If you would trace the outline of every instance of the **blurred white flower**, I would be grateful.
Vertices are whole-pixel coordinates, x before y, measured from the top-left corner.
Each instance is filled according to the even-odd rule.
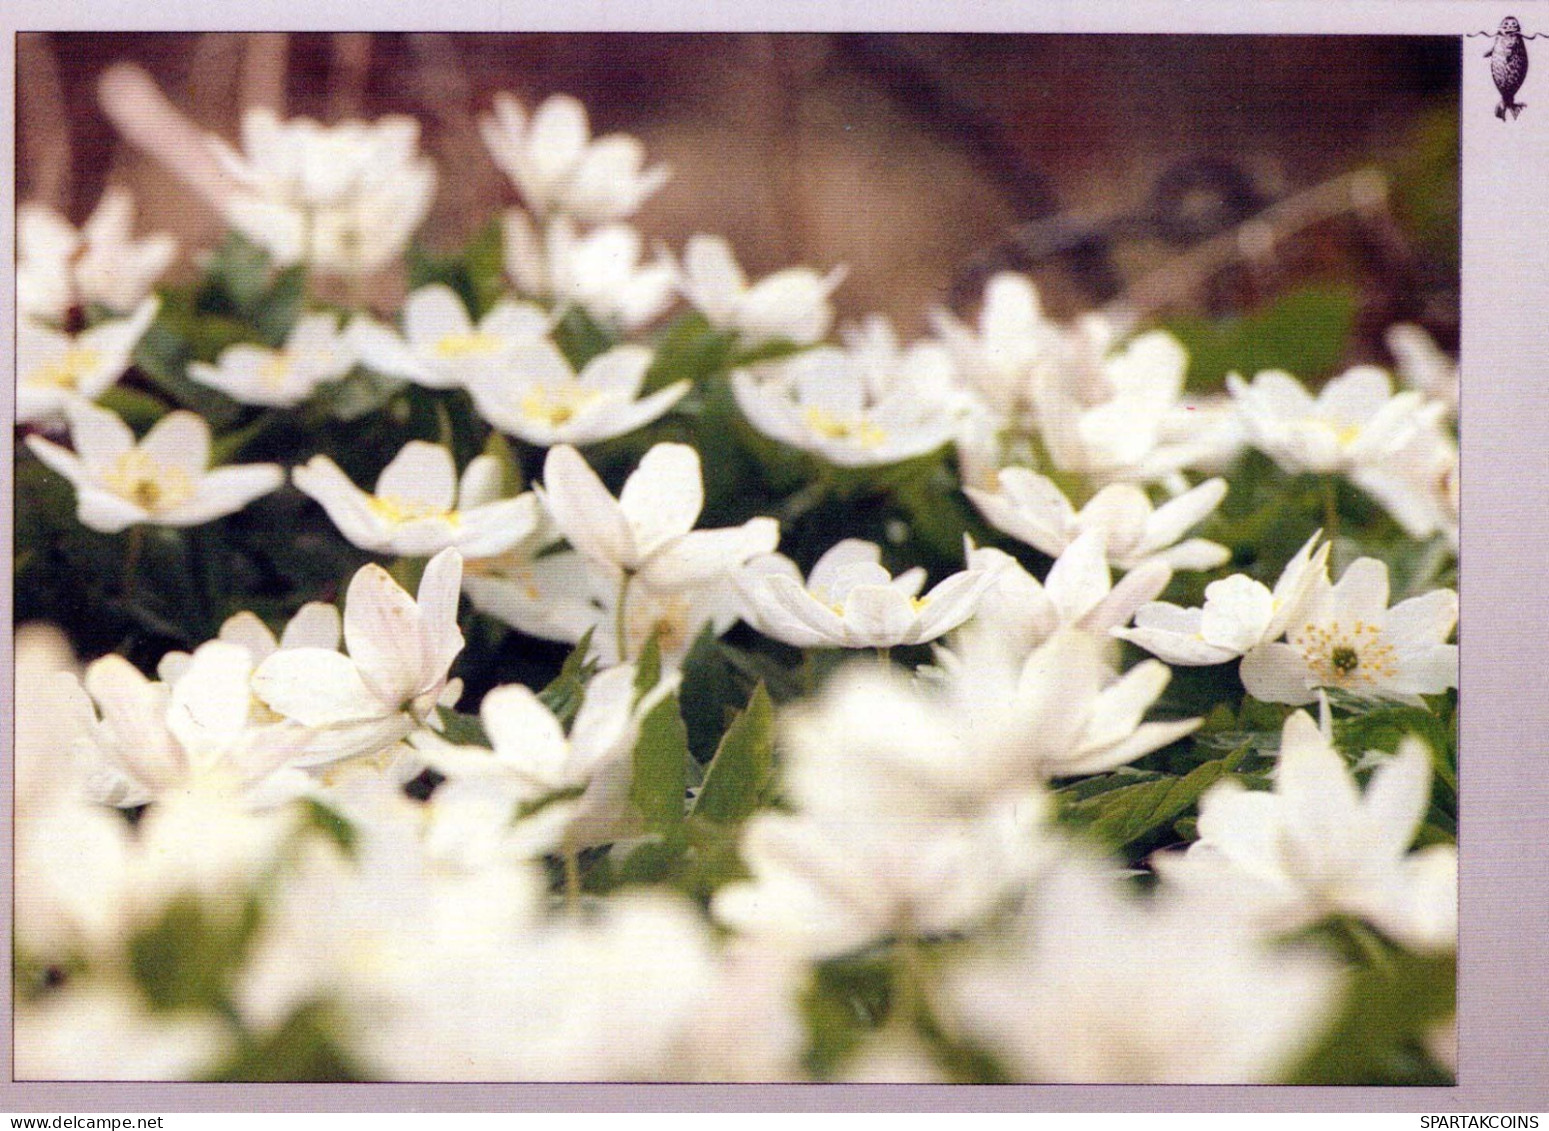
[[[296,487],[322,505],[340,532],[354,545],[372,552],[424,558],[452,547],[468,557],[484,557],[500,553],[531,533],[539,522],[538,499],[530,492],[511,498],[497,498],[503,476],[497,459],[482,455],[471,461],[458,482],[452,455],[446,448],[423,441],[409,441],[382,471],[372,495],[360,490],[327,456],[314,456],[307,464],[292,471]]]
[[[1011,467],[997,473],[997,490],[989,491],[965,485],[964,490],[990,524],[1047,555],[1059,556],[1086,530],[1101,529],[1106,533],[1106,555],[1110,565],[1130,571],[1151,560],[1161,561],[1174,569],[1209,570],[1225,562],[1230,556],[1227,548],[1199,538],[1178,542],[1184,533],[1214,511],[1226,494],[1227,484],[1220,478],[1208,480],[1155,508],[1143,490],[1131,484],[1110,484],[1099,491],[1078,513],[1056,483],[1025,468]]]
[[[344,617],[344,638],[349,655],[318,646],[280,649],[264,659],[252,677],[252,690],[273,711],[304,726],[337,734],[336,757],[382,750],[424,724],[436,706],[460,693],[460,681],[448,682],[448,670],[465,643],[456,622],[463,559],[451,548],[436,555],[426,565],[416,599],[406,594],[381,567],[371,563],[358,571],[347,590]]]
[[[60,322],[72,305],[99,304],[121,315],[138,307],[176,256],[178,245],[172,237],[160,233],[141,240],[133,240],[134,204],[132,193],[116,186],[106,190],[93,213],[79,232],[59,212],[33,203],[20,206],[17,216],[17,308],[20,315]]]
[[[1166,883],[1222,901],[1268,931],[1292,931],[1332,914],[1345,913],[1365,919],[1406,947],[1447,950],[1457,944],[1457,854],[1454,845],[1437,845],[1408,853],[1428,807],[1432,772],[1430,754],[1422,742],[1406,737],[1395,755],[1378,766],[1363,794],[1339,752],[1304,711],[1288,717],[1283,732],[1273,792],[1250,792],[1232,780],[1214,785],[1201,800],[1197,840],[1185,852],[1157,854],[1151,861]]]
[[[522,295],[551,300],[559,311],[573,304],[603,324],[616,325],[626,331],[637,330],[658,318],[674,302],[679,268],[665,247],[658,246],[650,263],[642,263],[643,239],[637,230],[625,224],[611,224],[579,236],[567,215],[551,219],[540,231],[526,212],[510,211],[504,218],[505,262],[507,272]]]
[[[618,839],[628,830],[632,757],[643,718],[678,687],[677,675],[669,675],[636,701],[634,664],[625,663],[598,673],[588,682],[583,702],[568,732],[530,689],[520,685],[497,686],[484,697],[479,715],[493,750],[428,741],[420,749],[428,764],[449,779],[436,790],[436,807],[445,811],[462,807],[475,824],[490,824],[489,834],[509,833],[526,845],[528,855],[540,855],[562,849],[569,852]],[[518,821],[519,807],[566,794],[535,813],[536,836]]]
[[[1376,500],[1412,539],[1425,540],[1441,532],[1456,549],[1459,529],[1459,448],[1447,426],[1433,420],[1417,429],[1409,440],[1382,460],[1356,469],[1350,475],[1350,480]]]
[[[813,453],[838,466],[857,467],[894,463],[933,451],[951,440],[966,404],[953,384],[950,361],[942,347],[924,341],[901,351],[887,323],[876,319],[851,337],[846,348],[822,347],[758,367],[758,371],[740,370],[732,374],[732,388],[744,416],[761,432],[781,442]]]
[[[160,301],[153,297],[145,299],[128,318],[105,320],[76,335],[55,330],[29,317],[18,317],[16,349],[17,409],[17,423],[47,425],[59,422],[67,406],[80,400],[93,401],[114,384],[130,365],[133,352],[156,315]]]
[[[1036,366],[1058,347],[1058,327],[1044,319],[1037,290],[1027,277],[1004,271],[993,276],[986,285],[976,329],[965,324],[946,310],[934,310],[930,316],[934,330],[950,352],[959,375],[985,401],[999,426],[1029,431],[1037,427]]]
[[[1314,398],[1292,375],[1277,371],[1260,372],[1250,386],[1234,373],[1226,379],[1252,441],[1288,473],[1351,473],[1364,468],[1378,468],[1409,441],[1416,431],[1434,425],[1446,408],[1442,402],[1426,402],[1423,394],[1413,391],[1393,393],[1389,374],[1372,366],[1358,366],[1329,381]]]
[[[390,115],[369,123],[351,119],[329,127],[304,117],[283,122],[268,108],[256,107],[245,111],[241,125],[243,153],[215,135],[206,135],[207,146],[239,188],[214,201],[232,225],[266,250],[281,267],[303,262],[320,271],[353,276],[369,274],[396,258],[427,213],[437,177],[432,163],[418,154],[419,124],[409,117]]]
[[[633,431],[663,415],[689,391],[691,382],[682,380],[639,400],[639,394],[654,355],[649,349],[632,345],[618,346],[595,357],[577,373],[562,353],[549,342],[541,342],[512,352],[500,371],[483,371],[466,382],[480,415],[497,429],[539,446],[591,444]]]
[[[1266,642],[1244,655],[1239,672],[1245,687],[1256,699],[1300,705],[1314,702],[1317,688],[1336,688],[1367,696],[1390,697],[1419,705],[1422,694],[1438,694],[1458,684],[1458,646],[1445,643],[1458,621],[1458,596],[1450,589],[1435,590],[1390,607],[1387,565],[1376,559],[1362,558],[1351,564],[1337,583],[1331,584],[1326,575],[1317,575],[1299,615],[1286,624],[1286,642]]]
[[[1340,981],[1332,964],[1308,951],[1273,948],[1226,917],[1172,896],[1149,904],[1123,894],[1115,880],[1084,861],[1073,860],[1041,879],[1008,951],[986,954],[947,973],[946,1011],[949,1029],[982,1040],[1004,1057],[1017,1080],[1042,1083],[1232,1084],[1277,1082],[1334,1019]]]
[[[656,590],[675,591],[724,577],[756,555],[772,551],[779,540],[778,524],[771,518],[754,518],[740,527],[701,531],[693,529],[705,500],[698,452],[684,444],[662,443],[650,448],[615,499],[576,449],[565,444],[550,449],[545,464],[543,486],[536,488],[557,527],[577,550],[615,576],[636,577]]]
[[[846,274],[845,268],[836,268],[824,276],[809,268],[789,268],[769,275],[750,286],[726,239],[698,234],[689,240],[683,252],[683,277],[679,286],[683,294],[715,329],[735,331],[744,347],[750,348],[781,339],[799,345],[810,345],[822,340],[833,323],[834,311],[829,299]]]
[[[277,638],[259,617],[248,611],[240,612],[224,621],[216,639],[244,648],[252,658],[254,667],[281,648],[314,647],[337,650],[341,640],[341,619],[336,606],[320,602],[311,602],[302,606]],[[187,670],[191,657],[185,652],[171,651],[164,654],[157,667],[158,677],[168,685],[175,684]]]
[[[529,209],[542,216],[564,213],[587,225],[630,217],[668,178],[669,170],[660,164],[644,171],[644,150],[637,138],[624,134],[611,134],[592,141],[586,108],[572,96],[554,95],[545,100],[529,118],[521,103],[507,93],[498,93],[494,99],[494,114],[480,118],[480,132],[496,164],[515,183]]]
[[[501,554],[466,562],[462,587],[477,610],[527,634],[548,640],[572,643],[579,641],[586,630],[600,623],[594,602],[602,591],[614,589],[616,582],[596,577],[583,556],[572,551],[548,552],[556,538],[545,513],[539,531]]]
[[[542,340],[552,326],[550,316],[530,303],[503,301],[495,305],[475,326],[461,298],[446,285],[434,284],[413,291],[404,302],[401,334],[365,316],[357,316],[346,331],[363,364],[376,371],[410,380],[427,388],[465,388],[480,375],[504,375],[516,350]]]
[[[1280,638],[1290,624],[1298,619],[1320,576],[1325,579],[1331,542],[1315,547],[1322,533],[1320,529],[1288,562],[1272,590],[1240,573],[1208,584],[1203,608],[1187,609],[1165,602],[1154,602],[1137,610],[1134,628],[1113,630],[1113,635],[1138,645],[1171,664],[1183,666],[1207,666],[1228,662],[1267,642]]]
[[[336,316],[329,312],[301,317],[289,333],[283,347],[277,350],[245,342],[225,348],[214,365],[200,362],[190,362],[186,372],[191,379],[221,391],[241,403],[269,406],[292,406],[307,400],[320,384],[342,378],[357,362],[354,346],[347,336],[340,333]]]
[[[81,401],[66,408],[74,452],[35,435],[27,437],[27,446],[46,464],[76,487],[78,521],[94,530],[113,534],[134,525],[197,526],[232,513],[284,484],[284,471],[272,463],[209,468],[211,433],[203,417],[181,410],[162,417],[137,444],[130,429],[115,413]]]
[[[1423,393],[1428,397],[1446,403],[1452,413],[1456,413],[1459,397],[1459,368],[1457,362],[1437,345],[1433,338],[1421,327],[1413,324],[1401,323],[1389,327],[1384,337],[1388,349],[1397,362],[1398,374],[1406,385]]]
[[[992,568],[969,569],[947,577],[922,597],[918,595],[926,580],[925,570],[916,567],[892,578],[881,564],[881,547],[858,539],[844,539],[822,554],[804,584],[794,563],[779,554],[754,561],[737,579],[748,604],[751,623],[765,634],[796,647],[886,648],[925,643],[953,629],[975,614],[978,600],[995,576]]]
[[[108,985],[92,985],[51,993],[38,1002],[17,1007],[14,1025],[14,1078],[18,1080],[141,1081],[189,1081],[213,1071],[236,1050],[232,1027],[212,1013],[156,1011],[130,990]]]

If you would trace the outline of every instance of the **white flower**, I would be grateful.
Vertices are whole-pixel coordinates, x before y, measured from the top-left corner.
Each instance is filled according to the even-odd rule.
[[[750,287],[727,241],[718,237],[697,235],[689,240],[683,254],[682,293],[715,329],[735,331],[745,347],[754,347],[779,339],[806,346],[820,341],[832,325],[834,314],[829,297],[845,276],[845,268],[836,268],[825,276],[807,268],[790,268],[768,275]]]
[[[167,270],[177,252],[177,241],[162,233],[138,241],[133,239],[134,205],[132,194],[121,188],[108,188],[94,212],[79,232],[54,210],[38,205],[24,205],[18,209],[17,311],[31,317],[60,321],[72,305],[97,303],[120,314],[134,309],[147,298],[154,282]]]
[[[1455,413],[1459,398],[1459,369],[1456,361],[1438,346],[1428,333],[1420,326],[1404,323],[1391,326],[1385,333],[1384,340],[1397,363],[1398,373],[1406,385],[1448,405]]]
[[[538,446],[591,444],[630,432],[662,416],[688,392],[691,382],[684,380],[637,400],[654,354],[644,347],[629,345],[612,348],[589,361],[578,374],[557,347],[545,341],[513,352],[500,372],[486,371],[469,378],[467,385],[480,414],[496,428]]]
[[[302,606],[277,638],[260,618],[250,611],[240,612],[227,619],[220,628],[217,639],[244,648],[251,657],[255,667],[281,648],[314,647],[337,650],[341,640],[341,619],[336,606],[320,602],[311,602]],[[158,677],[168,685],[175,684],[188,668],[191,657],[188,653],[173,651],[164,654],[157,667]]]
[[[611,224],[579,236],[569,218],[562,215],[549,221],[540,233],[527,213],[514,211],[507,213],[504,224],[506,270],[522,294],[552,300],[558,308],[577,305],[595,319],[631,331],[651,323],[674,302],[678,269],[668,250],[658,246],[653,261],[642,264],[643,242],[638,230],[623,224]]]
[[[1412,539],[1423,540],[1442,532],[1456,549],[1459,524],[1459,452],[1457,443],[1446,427],[1438,421],[1431,421],[1417,429],[1407,442],[1380,461],[1357,468],[1350,475],[1350,480],[1379,502]]]
[[[1007,271],[993,276],[986,285],[976,331],[945,310],[931,311],[932,326],[950,352],[958,373],[991,408],[998,424],[1029,431],[1036,425],[1035,368],[1058,346],[1058,328],[1043,318],[1039,296],[1030,279]]]
[[[1386,696],[1418,704],[1420,695],[1440,693],[1458,684],[1458,646],[1445,643],[1458,621],[1458,596],[1453,590],[1436,590],[1388,608],[1389,589],[1387,567],[1381,561],[1363,557],[1350,565],[1338,583],[1330,584],[1326,576],[1317,577],[1300,615],[1286,625],[1286,642],[1267,642],[1246,653],[1239,672],[1249,693],[1261,701],[1305,704],[1314,701],[1317,688],[1336,688],[1367,696]]]
[[[459,681],[448,682],[448,669],[465,644],[456,619],[463,560],[455,550],[445,550],[427,562],[415,601],[381,567],[371,563],[356,573],[345,596],[344,637],[349,657],[329,648],[303,647],[280,649],[264,659],[252,677],[252,690],[275,712],[310,728],[335,732],[339,737],[335,757],[382,750],[419,727],[439,703],[460,693]]]
[[[644,148],[635,137],[616,133],[592,141],[585,107],[574,98],[555,94],[544,101],[529,119],[522,105],[508,93],[496,94],[493,114],[479,119],[481,134],[498,167],[516,184],[529,208],[540,215],[567,214],[584,224],[599,223],[631,216],[670,176],[666,167],[659,165],[643,171]]]
[[[1128,623],[1138,610],[1161,593],[1170,581],[1173,570],[1163,562],[1154,560],[1140,564],[1114,585],[1106,557],[1106,539],[1104,531],[1095,528],[1079,535],[1056,559],[1042,584],[1005,552],[989,547],[975,548],[965,535],[969,568],[995,571],[995,576],[979,600],[977,615],[956,631],[954,648],[994,643],[1011,655],[1024,657],[1061,628],[1078,628],[1099,636]]]
[[[650,448],[615,499],[576,449],[563,444],[548,451],[542,487],[537,488],[554,522],[575,549],[614,575],[636,576],[653,589],[675,591],[723,577],[758,554],[772,551],[779,538],[775,520],[755,517],[740,527],[705,531],[693,530],[704,501],[699,454],[687,445],[666,443]]]
[[[15,1080],[147,1081],[188,1081],[213,1070],[235,1050],[229,1024],[209,1013],[154,1011],[133,992],[106,985],[94,985],[48,995],[40,1002],[18,1008],[15,1018]]]
[[[429,388],[467,387],[477,376],[505,374],[517,349],[541,341],[551,327],[551,318],[533,304],[505,301],[498,303],[475,326],[462,300],[448,286],[434,284],[417,289],[404,301],[402,335],[366,317],[356,316],[347,332],[363,364],[379,372],[402,377]]]
[[[547,640],[577,643],[588,629],[601,624],[595,602],[602,591],[615,589],[616,582],[595,576],[583,556],[573,551],[546,552],[558,536],[552,533],[546,514],[538,532],[502,554],[466,562],[462,587],[476,609],[522,632]]]
[[[415,120],[393,114],[369,123],[351,120],[327,127],[305,117],[281,122],[270,109],[259,107],[246,110],[242,122],[243,154],[212,134],[205,141],[239,189],[215,201],[233,226],[266,249],[281,267],[303,262],[319,270],[346,275],[370,274],[397,256],[427,213],[436,178],[433,165],[417,153],[419,126]]]
[[[750,607],[752,623],[762,632],[795,647],[887,648],[929,642],[975,615],[978,599],[995,576],[991,569],[969,569],[946,578],[923,597],[918,595],[927,577],[923,568],[911,569],[893,579],[882,565],[879,545],[848,538],[829,549],[817,561],[805,585],[791,560],[776,554],[755,564],[738,579]]]
[[[132,354],[156,315],[160,301],[153,297],[142,302],[128,318],[106,320],[74,336],[50,328],[31,318],[20,317],[17,326],[17,419],[19,423],[52,424],[60,419],[66,406],[79,400],[93,401],[117,381],[130,364]]]
[[[28,436],[27,444],[40,460],[72,482],[76,489],[79,522],[92,529],[112,534],[139,523],[170,526],[198,526],[232,513],[284,484],[284,471],[275,464],[257,464],[209,469],[211,431],[203,418],[186,411],[172,412],[157,422],[137,445],[129,427],[114,413],[81,401],[67,408],[74,453],[38,436]]]
[[[446,448],[423,441],[409,441],[380,474],[373,495],[359,490],[329,457],[319,455],[292,472],[296,487],[322,505],[342,534],[354,545],[372,552],[424,558],[451,547],[472,558],[499,554],[533,531],[539,520],[537,499],[531,492],[503,500],[497,497],[501,482],[500,466],[493,457],[481,456],[470,462],[458,483],[452,455]]]
[[[1302,616],[1303,607],[1321,576],[1326,580],[1326,564],[1332,545],[1327,542],[1313,550],[1321,535],[1319,530],[1286,565],[1273,590],[1239,573],[1206,586],[1204,608],[1188,610],[1166,602],[1154,602],[1137,610],[1134,629],[1115,629],[1112,634],[1146,649],[1171,664],[1183,666],[1208,666],[1227,662],[1283,635],[1290,624]]]
[[[1230,555],[1224,546],[1201,539],[1178,541],[1186,531],[1213,512],[1227,493],[1225,480],[1210,479],[1156,508],[1142,489],[1130,484],[1110,484],[1099,491],[1078,513],[1054,481],[1021,467],[1001,469],[997,476],[998,489],[992,492],[965,486],[964,491],[993,526],[1048,555],[1059,556],[1086,530],[1101,529],[1107,533],[1107,560],[1119,569],[1133,569],[1150,560],[1160,560],[1174,569],[1207,570],[1224,563]]]
[[[1435,845],[1412,854],[1408,851],[1424,818],[1430,796],[1431,760],[1425,745],[1410,737],[1401,742],[1398,753],[1377,768],[1363,794],[1337,750],[1304,711],[1286,719],[1273,792],[1249,792],[1236,782],[1217,783],[1201,800],[1197,840],[1186,852],[1156,855],[1152,862],[1168,884],[1213,894],[1245,912],[1266,930],[1291,931],[1331,914],[1346,913],[1366,919],[1405,946],[1444,950],[1456,945],[1457,853],[1452,845]]]
[[[479,714],[493,751],[428,742],[421,750],[429,764],[450,779],[436,790],[437,807],[451,810],[472,799],[480,816],[488,814],[496,836],[517,826],[518,807],[563,794],[573,794],[539,810],[533,823],[541,830],[537,839],[528,839],[529,854],[540,855],[563,847],[569,851],[610,842],[626,831],[633,756],[643,718],[678,687],[678,678],[671,674],[636,702],[634,665],[625,663],[597,674],[587,685],[582,705],[567,735],[559,721],[528,687],[517,685],[498,686],[484,697]]]
[[[732,387],[742,413],[761,432],[781,442],[811,452],[838,466],[856,467],[894,463],[934,451],[951,440],[964,405],[952,384],[950,363],[942,349],[929,343],[918,343],[906,351],[899,351],[885,323],[872,323],[865,336],[856,336],[848,350],[824,346],[760,368],[760,376],[742,369],[732,374]]]
[[[302,791],[300,779],[286,768],[299,757],[307,735],[301,728],[270,715],[251,695],[254,659],[243,647],[214,640],[196,650],[173,686],[149,680],[122,657],[110,653],[88,666],[82,683],[69,688],[64,720],[68,743],[87,770],[86,792],[98,802],[129,808],[197,787],[238,795],[255,807],[290,799]]]
[[[241,403],[270,406],[292,406],[307,400],[320,384],[342,378],[357,361],[354,346],[339,330],[336,316],[329,312],[301,317],[289,334],[282,349],[271,349],[246,342],[223,349],[215,365],[193,361],[187,368],[189,378],[219,390]]]
[[[1238,405],[1251,440],[1287,472],[1346,473],[1380,465],[1407,442],[1417,430],[1434,423],[1446,407],[1440,402],[1426,403],[1421,393],[1410,391],[1393,394],[1388,373],[1371,366],[1359,366],[1329,381],[1315,398],[1292,376],[1278,371],[1259,372],[1250,386],[1234,373],[1227,377],[1228,388]]]
[[[1042,879],[1008,952],[985,955],[948,973],[945,1000],[949,1027],[986,1043],[1003,1055],[1018,1080],[1043,1083],[1230,1084],[1275,1082],[1333,1021],[1340,986],[1331,964],[1305,951],[1273,949],[1223,916],[1207,916],[1194,904],[1173,899],[1149,905],[1123,895],[1116,882],[1090,865],[1073,861]]]

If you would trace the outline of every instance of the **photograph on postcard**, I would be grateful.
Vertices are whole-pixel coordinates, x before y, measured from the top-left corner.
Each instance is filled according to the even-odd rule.
[[[15,555],[14,1075],[19,1081],[646,1081],[1450,1085],[1456,1080],[1460,50],[1490,50],[1502,132],[1518,126],[1529,45],[1503,23],[1490,40],[1434,36],[867,34],[30,33],[17,36]]]

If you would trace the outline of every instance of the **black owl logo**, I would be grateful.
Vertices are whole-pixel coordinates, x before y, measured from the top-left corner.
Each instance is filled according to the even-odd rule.
[[[1525,40],[1536,38],[1538,34],[1523,36],[1519,22],[1515,17],[1506,16],[1494,34],[1494,42],[1484,57],[1491,59],[1491,76],[1502,98],[1495,110],[1496,117],[1504,122],[1509,111],[1512,120],[1516,119],[1526,104],[1515,101],[1516,94],[1523,84],[1528,73],[1529,61]],[[1470,35],[1491,35],[1488,31]]]

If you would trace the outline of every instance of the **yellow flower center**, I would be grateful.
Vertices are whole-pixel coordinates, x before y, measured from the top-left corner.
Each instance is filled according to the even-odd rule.
[[[809,406],[805,413],[805,423],[814,433],[829,439],[853,442],[862,448],[870,450],[880,446],[888,437],[883,430],[862,416],[850,418],[836,415],[819,406]]]
[[[598,400],[602,394],[577,384],[536,386],[521,399],[521,411],[528,419],[556,427],[566,424]]]
[[[682,594],[648,601],[632,601],[627,610],[631,656],[637,656],[654,633],[657,638],[662,655],[672,655],[683,651],[691,642],[691,633],[697,626],[690,623],[691,604]]]
[[[1306,624],[1289,639],[1315,674],[1320,685],[1349,688],[1374,685],[1378,680],[1394,678],[1398,670],[1394,648],[1384,640],[1380,626],[1357,620],[1352,627],[1345,628],[1337,621],[1324,626]]]
[[[284,352],[276,354],[268,359],[260,366],[258,376],[262,385],[272,389],[283,385],[292,368],[292,359]]]
[[[495,335],[482,332],[447,335],[438,340],[434,348],[435,355],[443,359],[489,356],[500,353],[507,345],[506,339]]]
[[[160,464],[140,449],[135,449],[121,455],[112,467],[102,474],[100,482],[106,490],[133,503],[148,513],[153,514],[169,510],[190,500],[196,494],[194,481],[184,469]]]
[[[54,387],[70,390],[76,390],[84,378],[102,362],[99,351],[87,348],[71,348],[60,358],[43,364],[29,373],[24,381],[27,385]]]
[[[460,522],[460,516],[456,510],[441,510],[420,501],[408,500],[393,496],[371,496],[367,503],[374,514],[391,524],[396,525],[427,518],[440,518],[455,526]]]

